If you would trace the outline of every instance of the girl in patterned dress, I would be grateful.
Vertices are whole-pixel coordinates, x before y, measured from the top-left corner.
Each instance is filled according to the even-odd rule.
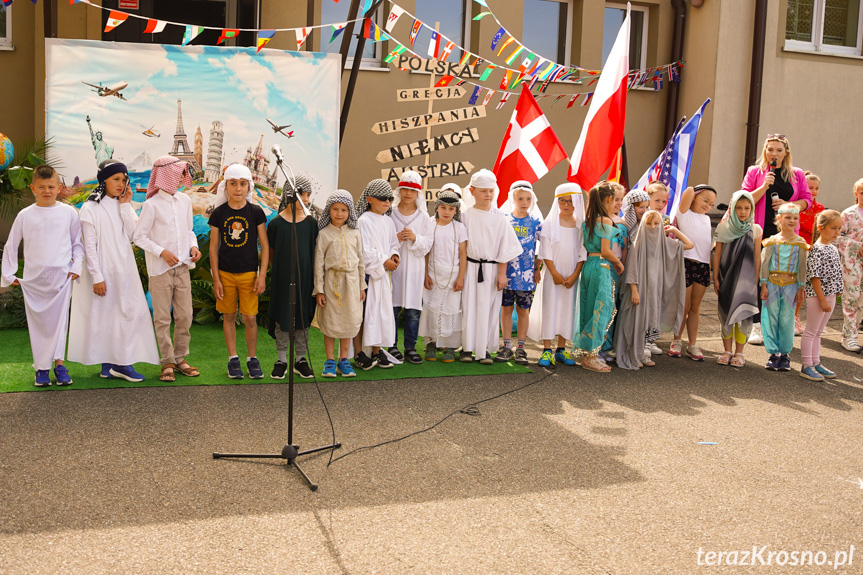
[[[812,231],[816,241],[811,247],[807,261],[807,269],[805,291],[807,307],[807,323],[801,340],[802,368],[800,374],[803,378],[817,381],[836,377],[835,373],[823,366],[820,361],[820,347],[821,335],[833,311],[837,294],[843,293],[844,285],[839,252],[832,243],[839,235],[842,224],[841,214],[834,210],[827,210],[819,213],[816,222],[816,229]]]

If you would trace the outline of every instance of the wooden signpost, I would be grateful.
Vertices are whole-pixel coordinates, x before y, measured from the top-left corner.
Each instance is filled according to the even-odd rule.
[[[458,132],[424,139],[413,143],[400,145],[377,153],[376,160],[382,163],[389,163],[416,156],[423,155],[461,145],[478,141],[478,130],[474,128],[469,128]]]
[[[429,101],[426,114],[378,122],[370,128],[377,135],[387,134],[415,129],[426,128],[426,138],[410,143],[397,145],[377,153],[376,160],[382,163],[388,163],[418,156],[424,156],[424,165],[399,167],[381,170],[382,178],[390,181],[399,179],[406,170],[416,171],[423,179],[423,187],[427,201],[432,201],[435,190],[428,190],[428,180],[432,178],[465,176],[473,172],[474,166],[468,162],[458,162],[430,164],[430,153],[478,141],[478,129],[471,127],[455,132],[433,137],[431,133],[433,126],[472,120],[486,116],[486,106],[472,106],[433,113],[434,101],[462,98],[468,91],[460,86],[436,86],[436,74],[443,74],[449,76],[472,77],[473,70],[466,64],[458,71],[459,65],[435,60],[426,60],[413,56],[400,59],[399,68],[417,70],[421,68],[430,73],[429,87],[424,89],[402,89],[397,91],[398,102]],[[439,23],[435,23],[435,30],[439,31]]]

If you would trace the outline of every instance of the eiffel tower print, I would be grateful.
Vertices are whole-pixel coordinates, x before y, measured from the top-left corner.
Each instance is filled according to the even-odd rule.
[[[170,155],[188,163],[191,174],[201,171],[201,167],[196,160],[194,152],[188,144],[186,135],[184,131],[182,115],[181,100],[177,99],[178,107],[177,126],[174,138],[173,148]]]

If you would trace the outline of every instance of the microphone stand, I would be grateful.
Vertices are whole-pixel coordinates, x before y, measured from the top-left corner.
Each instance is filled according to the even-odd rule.
[[[297,193],[295,181],[286,174],[281,156],[277,155],[277,164],[285,178],[285,184],[290,185],[293,190],[294,201],[289,202],[293,214],[292,241],[290,257],[289,310],[290,323],[289,328],[289,353],[288,376],[289,391],[288,396],[288,434],[287,443],[278,454],[249,454],[227,453],[213,453],[213,459],[228,458],[272,458],[286,460],[286,465],[295,467],[312,491],[316,491],[318,487],[303,470],[296,461],[297,457],[326,450],[341,447],[341,442],[301,451],[298,445],[293,444],[293,414],[294,382],[295,340],[296,336],[295,327],[297,293],[297,279],[299,275],[299,264],[297,248],[297,236],[296,225],[297,203],[299,203],[304,213],[309,216],[309,212]]]

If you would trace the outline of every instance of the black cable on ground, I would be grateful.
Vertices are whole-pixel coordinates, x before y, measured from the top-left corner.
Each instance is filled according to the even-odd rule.
[[[472,416],[480,416],[481,414],[477,406],[483,403],[491,401],[507,395],[515,393],[542,382],[555,373],[549,370],[545,370],[546,372],[543,376],[536,380],[516,388],[468,404],[451,412],[443,418],[432,425],[410,433],[401,437],[385,441],[377,444],[359,447],[341,455],[333,459],[332,454],[327,466],[348,456],[358,452],[377,448],[382,446],[399,442],[409,438],[432,430],[453,416],[460,413]]]

